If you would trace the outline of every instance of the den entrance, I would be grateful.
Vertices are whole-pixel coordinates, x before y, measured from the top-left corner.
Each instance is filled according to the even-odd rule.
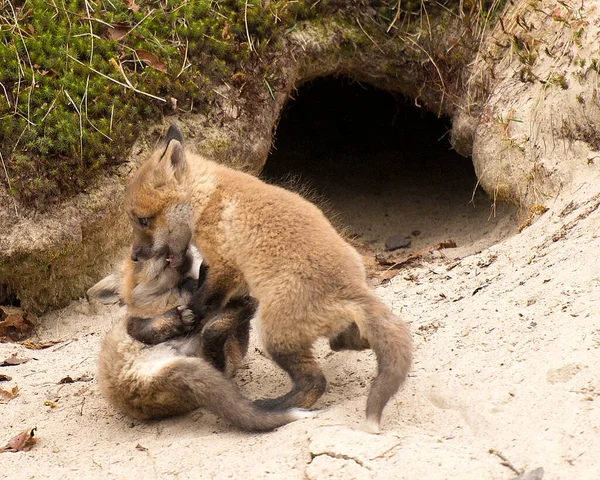
[[[273,183],[289,185],[290,178],[324,198],[328,215],[336,217],[333,222],[348,235],[378,253],[403,245],[398,250],[408,254],[443,242],[452,241],[458,247],[442,251],[449,258],[461,257],[481,250],[516,232],[516,213],[514,207],[497,203],[494,214],[491,199],[479,188],[471,160],[460,156],[451,149],[448,138],[449,122],[415,106],[402,97],[344,78],[321,78],[300,87],[285,109],[277,129],[273,150],[266,163],[262,177]]]

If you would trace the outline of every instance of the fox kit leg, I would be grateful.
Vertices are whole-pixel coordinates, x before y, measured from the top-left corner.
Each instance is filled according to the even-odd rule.
[[[293,407],[308,409],[322,396],[326,389],[326,380],[312,353],[312,347],[301,348],[295,351],[278,351],[273,346],[268,346],[267,349],[270,354],[272,359],[284,370],[288,373],[293,383],[292,390],[286,394],[277,398],[271,399],[262,399],[255,401],[256,405],[262,408],[269,409],[285,409]]]
[[[197,289],[189,303],[190,308],[194,311],[197,316],[204,318],[210,317],[216,312],[224,308],[231,297],[239,288],[243,283],[242,277],[234,268],[228,267],[223,261],[215,263],[210,263],[204,266],[204,272],[201,271],[202,281],[200,288]]]
[[[194,313],[189,309],[185,307],[176,307],[160,315],[150,318],[129,317],[127,320],[127,331],[130,336],[143,343],[153,345],[161,343],[167,340],[189,332],[194,328],[196,323]]]
[[[202,355],[220,370],[231,376],[240,365],[248,349],[250,322],[255,313],[257,304],[255,300],[249,297],[234,298],[228,302],[222,315],[209,320],[202,331]]]
[[[348,350],[362,350],[371,348],[369,342],[360,336],[360,331],[356,323],[353,323],[334,338],[330,339],[330,347],[333,351]]]
[[[266,305],[260,304],[258,316],[261,332],[262,342],[273,361],[288,373],[293,383],[292,388],[288,393],[280,397],[272,399],[261,399],[256,402],[258,406],[269,409],[294,407],[309,408],[322,396],[326,388],[326,379],[312,353],[312,346],[318,337],[318,333],[309,328],[302,329],[302,319],[298,319],[287,309],[287,305]]]

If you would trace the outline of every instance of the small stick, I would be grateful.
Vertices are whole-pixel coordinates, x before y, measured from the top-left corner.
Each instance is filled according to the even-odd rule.
[[[125,76],[122,67],[119,63],[120,70],[128,84],[119,81],[97,70],[90,66],[85,64],[69,54],[67,55],[70,59],[89,69],[110,81],[126,88],[130,88],[135,92],[152,98],[166,103],[166,99],[156,96],[138,89],[133,86]]]
[[[245,26],[246,33],[248,41],[249,49],[252,53],[253,49],[252,42],[250,36],[248,27],[247,14],[248,4],[248,0],[245,0],[244,16]]]
[[[120,40],[121,40],[128,35],[146,20],[149,16],[155,12],[155,10],[153,9],[146,15],[136,24],[122,36]]]
[[[7,93],[7,91],[4,85],[0,81],[0,86],[1,86],[4,92],[5,97],[8,104],[9,110],[11,107],[11,105],[9,97]]]
[[[77,107],[76,103],[74,101],[66,89],[64,92],[73,106],[77,113],[79,117],[80,137],[80,162],[84,161],[83,160],[83,131],[82,118],[81,109]],[[81,108],[81,103],[80,106]]]
[[[512,471],[518,475],[522,475],[520,474],[524,473],[515,468],[505,456],[501,453],[494,449],[489,449],[489,454],[494,454],[504,461],[500,463],[502,464],[502,465],[507,467],[512,470]]]
[[[191,63],[187,64],[189,42],[186,38],[186,45],[184,57],[182,66],[180,71],[176,77],[177,78],[188,68],[192,66],[192,64]]]
[[[10,180],[6,166],[1,151],[0,153],[0,159],[2,163],[5,173],[7,181],[11,195],[14,205],[15,212],[18,218],[19,215],[17,207],[16,201],[12,193],[12,189]]]
[[[402,0],[398,0],[397,9],[397,11],[393,20],[386,30],[386,33],[389,33],[398,19],[400,15],[401,11],[401,6]]]
[[[58,97],[63,90],[63,87],[61,87],[61,89],[57,95],[55,97],[48,110],[40,122],[40,124],[44,124],[43,123],[47,117],[51,112],[53,109]]]
[[[436,63],[428,51],[416,42],[410,37],[407,36],[402,38],[405,39],[412,43],[416,47],[426,54],[430,61],[433,65],[437,72],[439,77],[442,84],[442,102],[445,95],[446,89],[444,80],[442,75]]]
[[[10,2],[9,2],[15,21],[15,25],[17,28],[21,41],[29,62],[30,70],[31,68],[32,79],[30,89],[28,92],[27,109],[27,120],[31,125],[37,125],[30,120],[31,106],[31,95],[36,85],[36,81],[35,72],[28,49],[23,36],[22,30],[19,26],[18,22],[18,18],[15,10]],[[13,43],[17,56],[20,60],[16,47]],[[19,77],[19,85],[21,80]],[[15,105],[15,112],[16,110],[16,103]],[[23,73],[24,76],[24,70]]]
[[[90,65],[91,65],[93,61],[94,51],[94,36],[92,24],[91,20],[90,9],[88,2],[88,0],[85,0],[85,7],[87,15],[91,39],[90,60]]]
[[[378,48],[381,53],[385,54],[385,53],[382,49],[374,40],[365,30],[361,24],[358,18],[359,17],[355,17],[356,20],[358,25],[362,31],[373,44]]]

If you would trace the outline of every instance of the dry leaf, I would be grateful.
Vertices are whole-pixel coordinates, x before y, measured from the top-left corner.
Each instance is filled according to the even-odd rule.
[[[31,8],[27,10],[20,18],[21,21],[28,17],[33,11],[33,9]]]
[[[123,0],[123,3],[125,3],[129,9],[136,13],[139,11],[139,6],[135,4],[135,0]]]
[[[4,306],[0,306],[0,341],[21,341],[28,337],[32,333],[33,329],[37,323],[37,318],[33,315],[17,307]]]
[[[12,377],[8,376],[9,375],[0,374],[0,381],[8,381],[12,380]]]
[[[229,24],[226,20],[225,23],[225,24],[221,34],[222,39],[224,40],[228,40],[232,37],[231,36],[228,32],[229,32]]]
[[[87,375],[83,375],[80,377],[74,378],[69,375],[64,378],[61,379],[58,383],[59,385],[67,383],[84,382],[90,382],[94,379],[93,378]]]
[[[238,73],[233,74],[231,78],[232,82],[237,86],[240,86],[246,83],[247,78],[245,73],[241,72],[236,72]]]
[[[18,386],[14,386],[11,390],[8,390],[0,389],[0,404],[6,404],[11,400],[18,394],[19,388]]]
[[[138,450],[147,452],[148,450],[147,448],[142,446],[142,445],[138,443],[135,448]]]
[[[27,430],[22,432],[10,439],[8,443],[4,447],[0,448],[0,452],[10,452],[29,451],[37,441],[37,438],[33,438],[38,427],[35,427],[30,430]]]
[[[44,400],[44,405],[49,407],[52,408],[56,408],[57,404],[54,402],[47,400],[45,402]]]
[[[70,376],[65,377],[61,379],[58,383],[59,384],[68,384],[78,382],[89,382],[93,380],[93,378],[89,376],[85,375],[74,379]]]
[[[38,350],[45,349],[65,341],[65,340],[60,339],[62,340],[53,340],[42,342],[32,342],[31,340],[27,340],[19,343],[24,346],[24,347],[29,349]]]
[[[1,366],[10,366],[19,365],[27,362],[31,360],[31,358],[21,358],[17,357],[17,353],[15,353],[10,357],[6,358],[0,365]]]
[[[109,26],[107,32],[107,36],[109,39],[118,41],[122,39],[132,28],[132,27],[127,24],[123,23],[116,23],[111,26]]]
[[[166,65],[153,53],[143,49],[139,49],[135,51],[139,58],[153,68],[164,73],[168,72]]]

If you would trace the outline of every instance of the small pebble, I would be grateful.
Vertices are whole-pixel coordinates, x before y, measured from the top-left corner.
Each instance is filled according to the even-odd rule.
[[[385,246],[387,251],[392,251],[401,248],[405,248],[409,247],[411,243],[410,239],[400,235],[390,236],[387,240],[386,238]]]

